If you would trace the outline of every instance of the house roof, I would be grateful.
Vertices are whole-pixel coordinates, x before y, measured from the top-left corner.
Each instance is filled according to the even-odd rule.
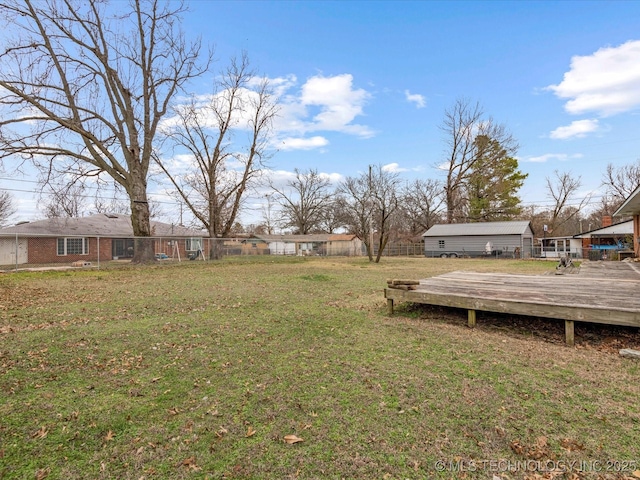
[[[304,235],[255,235],[255,237],[266,242],[275,242],[279,241],[284,242],[316,242],[339,241],[351,241],[357,236],[350,234],[308,234]]]
[[[613,214],[615,216],[630,216],[640,214],[640,185],[634,191]]]
[[[471,223],[449,224],[438,224],[431,227],[428,231],[423,234],[423,237],[456,236],[471,236],[494,235],[521,235],[527,232],[527,229],[531,230],[530,221],[504,221],[502,222],[485,222]]]
[[[124,237],[128,238],[133,237],[133,230],[130,215],[102,214],[96,214],[90,216],[74,218],[54,218],[30,222],[21,223],[17,225],[0,229],[0,235],[15,234],[40,236],[85,236]],[[195,237],[205,236],[205,232],[187,228],[182,226],[174,225],[161,222],[151,221],[152,236]]]
[[[629,235],[633,234],[633,220],[628,220],[630,221],[621,222],[605,227],[604,227],[579,234],[573,236],[573,238],[588,238],[592,236],[617,235]]]

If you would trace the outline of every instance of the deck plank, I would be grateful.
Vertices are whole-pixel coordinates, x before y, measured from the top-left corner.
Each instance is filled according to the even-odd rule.
[[[385,288],[385,298],[390,302],[389,311],[393,312],[393,304],[399,302],[412,302],[483,311],[488,311],[575,321],[640,327],[640,268],[627,262],[584,262],[578,273],[559,275],[522,275],[457,271],[421,280],[416,289],[407,291]]]

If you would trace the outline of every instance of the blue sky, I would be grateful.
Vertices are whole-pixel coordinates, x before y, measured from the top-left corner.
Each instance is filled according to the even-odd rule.
[[[246,50],[255,69],[272,80],[284,97],[277,133],[280,149],[269,162],[273,175],[285,179],[294,168],[315,168],[337,180],[366,171],[371,163],[399,171],[404,179],[441,177],[436,166],[444,161],[446,145],[441,126],[445,111],[461,96],[482,105],[487,116],[507,127],[521,144],[517,155],[521,170],[529,175],[520,193],[525,205],[549,205],[544,179],[556,170],[582,176],[581,196],[595,191],[595,203],[606,164],[623,165],[635,162],[640,156],[640,1],[557,1],[443,2],[425,1],[193,1],[183,22],[188,32],[215,46],[216,69],[223,68],[229,58]],[[260,215],[260,202],[256,199],[242,219],[248,223]],[[210,79],[203,77],[193,90],[204,94],[210,90]],[[35,216],[23,207],[22,216]]]

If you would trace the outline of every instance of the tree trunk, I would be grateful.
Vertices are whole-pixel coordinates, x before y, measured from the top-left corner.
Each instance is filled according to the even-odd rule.
[[[223,248],[224,239],[220,238],[209,238],[209,260],[218,260],[222,259],[224,255]]]
[[[134,239],[134,255],[131,263],[150,263],[155,261],[155,241],[151,238],[144,238],[152,236],[150,221],[150,213],[146,190],[146,180],[144,177],[139,180],[134,182],[130,196],[131,200],[131,217]]]

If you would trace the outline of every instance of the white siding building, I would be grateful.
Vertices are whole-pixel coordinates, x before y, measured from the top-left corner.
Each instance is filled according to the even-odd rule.
[[[427,232],[423,234],[425,257],[495,257],[528,258],[532,257],[534,235],[529,221],[505,221],[503,222],[487,222],[456,224],[441,224],[432,226]]]

